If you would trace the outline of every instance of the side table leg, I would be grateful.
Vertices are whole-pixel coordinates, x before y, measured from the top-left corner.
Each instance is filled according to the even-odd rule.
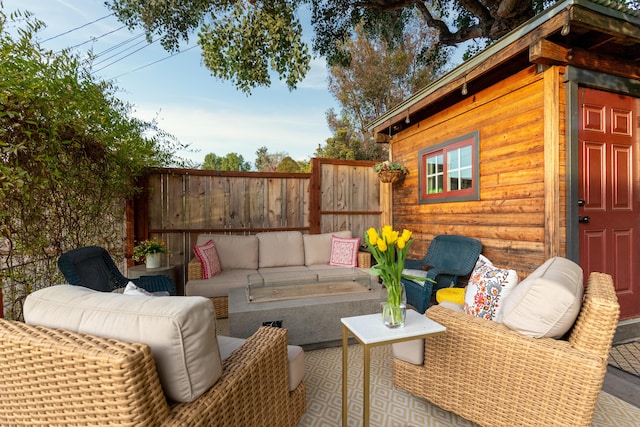
[[[363,373],[363,427],[369,427],[370,409],[370,348],[367,344],[363,344],[363,356],[364,360]]]
[[[346,326],[342,325],[342,426],[347,427],[348,409],[347,396],[348,374],[347,370],[348,360],[347,361],[348,353],[348,331]]]

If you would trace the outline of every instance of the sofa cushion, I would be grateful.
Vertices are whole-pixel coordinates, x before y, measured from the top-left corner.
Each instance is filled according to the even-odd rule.
[[[259,242],[259,268],[271,267],[294,266],[304,266],[304,249],[302,233],[297,231],[282,231],[280,232],[265,232],[256,234]]]
[[[162,297],[127,295],[101,292],[78,286],[66,285],[55,285],[37,291],[27,296],[24,306],[25,323],[56,328],[103,337],[147,344],[151,349],[163,390],[169,399],[180,402],[189,402],[195,400],[218,380],[222,372],[222,365],[216,337],[216,318],[213,305],[208,299],[200,297]]]
[[[258,270],[235,269],[228,269],[209,279],[193,279],[188,281],[185,286],[185,294],[189,296],[202,296],[210,298],[217,297],[227,297],[229,289],[245,287],[248,285],[248,277],[252,275],[258,275]]]
[[[579,265],[565,258],[555,257],[546,261],[517,286],[504,301],[501,313],[496,320],[521,334],[537,338],[545,337],[560,338],[571,328],[575,321],[582,305],[583,289],[583,272]]]
[[[503,269],[495,267],[485,256],[480,255],[472,272],[465,290],[464,303],[465,313],[489,320],[495,320],[499,312],[502,308],[503,302],[512,290],[518,283],[518,276],[515,270]]]
[[[349,230],[345,230],[332,233],[312,234],[304,234],[303,239],[305,262],[305,266],[323,264],[328,265],[330,260],[333,235],[343,238],[351,238],[353,233]]]
[[[332,236],[331,253],[329,263],[330,266],[347,267],[357,267],[357,259],[360,243],[360,238],[342,238],[334,235]]]
[[[247,236],[229,235],[207,234],[202,234],[197,237],[196,245],[201,245],[205,243],[209,240],[213,240],[219,258],[222,271],[226,269],[247,269],[256,270],[258,267],[258,238],[254,235]]]
[[[287,346],[289,384],[289,391],[295,390],[304,378],[304,352],[302,347],[291,345]],[[245,339],[232,337],[219,336],[218,341],[223,362],[235,350],[241,346],[247,340]]]
[[[219,258],[214,241],[211,239],[202,245],[195,245],[193,248],[194,253],[201,262],[202,270],[202,278],[207,279],[221,273],[221,267]]]

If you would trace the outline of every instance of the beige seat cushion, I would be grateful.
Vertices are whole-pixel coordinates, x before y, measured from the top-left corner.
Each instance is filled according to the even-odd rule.
[[[503,301],[503,308],[495,320],[524,335],[539,338],[545,337],[560,338],[572,327],[579,313],[582,304],[583,292],[583,272],[579,265],[565,258],[555,257],[549,259],[512,290],[510,295]]]
[[[304,368],[304,350],[299,346],[287,345],[288,360],[289,390],[291,391],[295,390],[304,378],[305,369]],[[231,353],[242,345],[246,340],[241,338],[218,336],[218,342],[222,359],[225,360]]]
[[[256,234],[259,242],[259,268],[291,266],[300,266],[304,265],[304,250],[302,233],[298,231],[281,231],[279,232],[264,232]]]
[[[163,390],[169,399],[180,402],[189,402],[195,400],[218,380],[222,372],[222,365],[216,337],[216,318],[213,305],[208,299],[201,297],[161,297],[98,292],[84,287],[66,285],[56,285],[36,291],[27,297],[24,306],[25,323],[39,325],[103,337],[148,344],[151,349]]]
[[[352,238],[352,232],[348,230],[330,233],[314,234],[303,234],[304,253],[305,259],[304,263],[306,266],[315,265],[328,265],[331,257],[332,237],[333,236],[344,238]]]
[[[226,269],[243,269],[258,270],[258,238],[254,235],[246,236],[211,234],[202,234],[197,237],[196,245],[203,245],[208,241],[213,239],[216,249],[222,271]]]
[[[414,340],[406,341],[392,344],[392,353],[395,358],[417,365],[424,365],[425,344],[426,346],[425,339]],[[442,301],[439,305],[461,313],[464,312],[463,304],[459,304],[449,301]]]

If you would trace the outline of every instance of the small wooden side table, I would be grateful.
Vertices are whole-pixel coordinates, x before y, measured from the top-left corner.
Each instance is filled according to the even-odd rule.
[[[370,351],[371,347],[418,339],[445,333],[446,327],[413,310],[408,309],[404,327],[393,329],[386,327],[383,322],[380,313],[350,317],[341,319],[342,325],[342,426],[346,427],[348,418],[347,389],[348,380],[347,363],[348,336],[350,332],[363,347],[363,362],[364,366],[363,379],[363,427],[369,427],[370,405],[369,399],[370,391]]]
[[[173,281],[176,285],[176,270],[175,265],[169,265],[161,266],[157,268],[148,269],[144,264],[130,267],[128,269],[127,277],[131,279],[136,279],[145,276],[168,275]]]

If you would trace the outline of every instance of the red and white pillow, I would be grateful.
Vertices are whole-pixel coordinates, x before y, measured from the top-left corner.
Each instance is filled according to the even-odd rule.
[[[222,271],[216,247],[212,239],[201,245],[195,245],[193,248],[195,254],[201,262],[202,266],[202,279],[208,279],[218,274]]]
[[[331,254],[329,262],[329,266],[350,267],[357,267],[357,261],[360,243],[360,238],[343,238],[333,235],[331,245]]]

